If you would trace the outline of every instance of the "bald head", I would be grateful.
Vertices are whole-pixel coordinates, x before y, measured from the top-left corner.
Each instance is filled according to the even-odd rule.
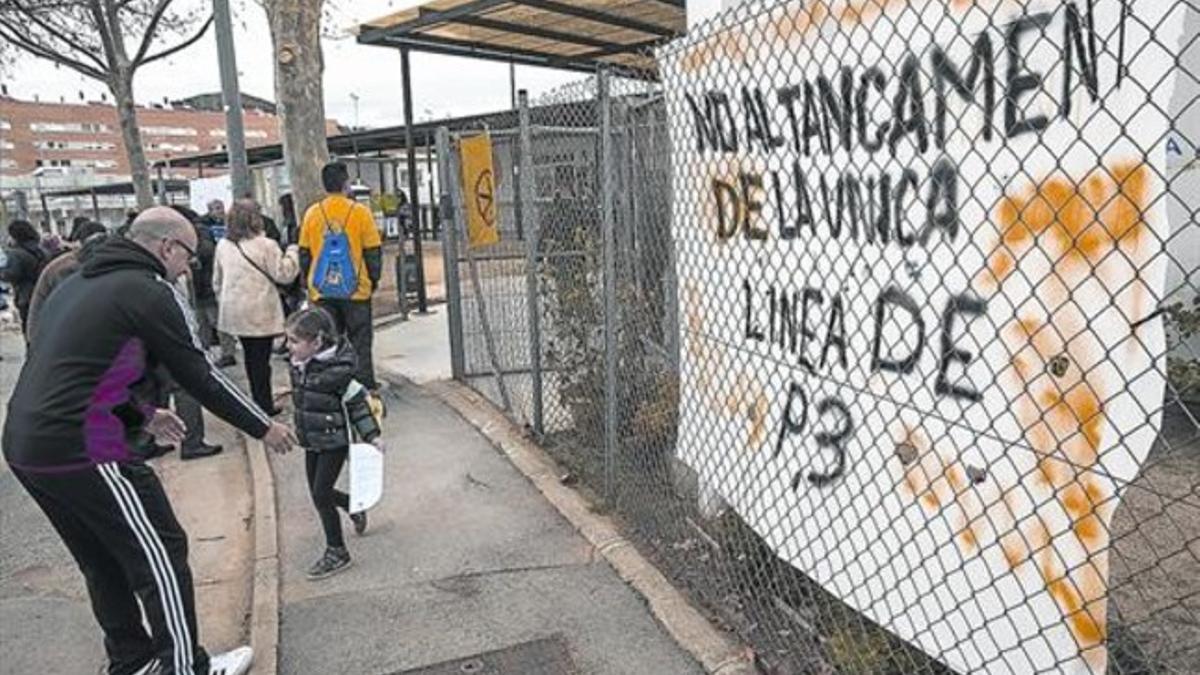
[[[164,239],[179,238],[186,243],[194,239],[194,230],[190,222],[181,214],[169,207],[157,206],[144,210],[135,218],[128,231],[128,238],[141,244],[150,244]]]
[[[172,208],[159,206],[147,209],[137,216],[130,227],[127,237],[153,255],[163,264],[168,280],[173,281],[181,274],[185,273],[196,254],[197,244],[197,236],[194,227],[188,219]]]

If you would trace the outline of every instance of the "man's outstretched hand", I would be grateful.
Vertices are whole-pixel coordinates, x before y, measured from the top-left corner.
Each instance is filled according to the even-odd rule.
[[[288,452],[293,446],[298,444],[298,440],[293,430],[289,427],[278,422],[272,422],[265,436],[261,439],[265,446],[276,453],[282,454]]]
[[[174,412],[168,409],[159,408],[155,410],[150,420],[145,424],[144,429],[153,437],[156,444],[167,446],[179,446],[185,438],[187,426]]]

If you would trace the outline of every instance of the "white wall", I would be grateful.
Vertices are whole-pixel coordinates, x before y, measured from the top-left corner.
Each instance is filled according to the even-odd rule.
[[[696,26],[727,8],[740,4],[746,0],[687,0],[686,7],[688,23],[689,29]]]

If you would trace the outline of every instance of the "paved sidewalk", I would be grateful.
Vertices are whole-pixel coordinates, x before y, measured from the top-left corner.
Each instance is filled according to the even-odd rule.
[[[277,483],[281,569],[280,673],[356,673],[382,675],[457,659],[559,635],[579,672],[591,674],[646,673],[664,674],[703,672],[651,616],[645,604],[503,456],[456,413],[416,385],[400,384],[388,393],[389,416],[386,421],[387,469],[384,501],[370,512],[371,526],[365,538],[355,538],[347,523],[347,542],[356,564],[349,571],[320,582],[307,581],[302,573],[324,546],[304,480],[303,455],[271,456]],[[378,353],[384,354],[391,340],[383,338]],[[518,667],[505,673],[538,672]]]
[[[82,577],[72,558],[40,510],[13,477],[4,462],[0,460],[0,674],[58,673],[91,675],[104,661],[101,633],[91,613]],[[190,536],[190,558],[195,579],[201,640],[211,653],[246,643],[253,540],[250,524],[252,493],[245,453],[231,428],[209,417],[209,440],[226,445],[223,455],[184,463],[174,454],[153,463],[171,497],[177,516]],[[0,339],[0,425],[20,369],[23,347],[19,333],[4,332]]]
[[[384,328],[376,330],[374,349],[376,367],[380,370],[401,373],[412,382],[422,384],[451,378],[451,356],[448,333],[448,307],[444,304],[430,306],[430,313],[423,315],[412,313],[407,321],[391,322]]]

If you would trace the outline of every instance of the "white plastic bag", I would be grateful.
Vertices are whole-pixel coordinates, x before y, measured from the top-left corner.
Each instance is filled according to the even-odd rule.
[[[355,443],[350,446],[349,463],[349,487],[350,513],[359,513],[372,507],[381,499],[383,487],[383,453],[373,445],[365,443]]]

